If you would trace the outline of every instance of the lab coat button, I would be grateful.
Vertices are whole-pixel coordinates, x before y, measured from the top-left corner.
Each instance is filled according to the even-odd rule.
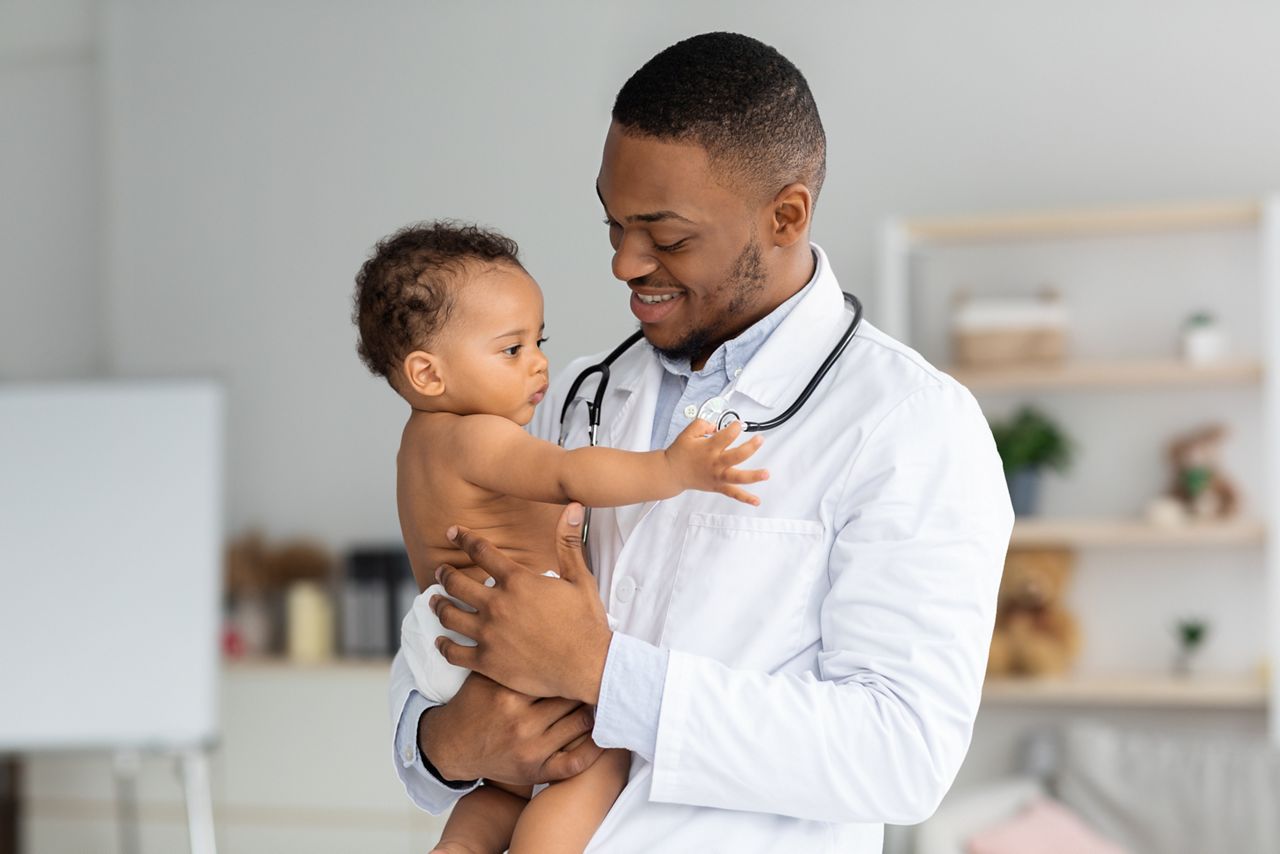
[[[410,748],[406,748],[404,752],[404,759],[406,763],[412,763],[414,756],[414,751]]]
[[[692,419],[697,415],[698,411],[697,407],[693,404],[689,404],[684,410],[685,417]]]
[[[637,589],[637,585],[633,578],[628,576],[624,576],[618,580],[615,590],[615,594],[618,601],[622,603],[628,603],[633,599]]]

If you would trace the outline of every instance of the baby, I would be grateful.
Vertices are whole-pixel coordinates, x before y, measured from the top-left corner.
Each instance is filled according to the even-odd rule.
[[[714,491],[753,505],[759,501],[740,486],[766,479],[766,471],[737,469],[760,445],[759,437],[730,448],[741,431],[737,424],[715,433],[708,422],[696,420],[666,450],[641,453],[599,447],[565,450],[524,431],[548,388],[547,360],[542,353],[543,303],[539,287],[518,262],[516,244],[502,235],[473,226],[437,221],[408,227],[381,241],[356,277],[355,320],[360,330],[359,355],[374,374],[382,375],[411,408],[397,456],[397,498],[402,534],[420,591],[431,587],[436,566],[447,563],[484,582],[489,576],[444,537],[454,523],[477,531],[532,572],[556,567],[554,529],[563,505],[574,500],[589,506],[618,506],[670,498],[687,489]],[[535,793],[488,782],[456,804],[435,851],[459,854],[582,852],[627,780],[629,752],[610,749],[588,771]],[[405,652],[419,689],[432,703],[450,700],[467,672],[447,663],[434,648],[434,636],[449,634],[424,604],[435,586],[417,600],[405,623]]]

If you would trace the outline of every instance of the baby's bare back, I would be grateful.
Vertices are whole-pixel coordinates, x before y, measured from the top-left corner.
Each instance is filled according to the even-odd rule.
[[[465,429],[465,415],[414,412],[405,426],[397,459],[397,504],[402,533],[419,591],[434,583],[435,568],[443,564],[459,567],[482,581],[488,575],[473,565],[467,555],[448,542],[445,531],[455,524],[476,531],[520,564],[539,573],[556,568],[554,531],[562,506],[517,498],[471,484],[460,465],[460,455],[449,451],[455,443],[455,431]],[[522,461],[513,458],[508,464],[519,467]]]

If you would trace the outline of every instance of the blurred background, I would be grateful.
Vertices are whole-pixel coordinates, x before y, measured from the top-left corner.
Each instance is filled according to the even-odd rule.
[[[1,701],[0,852],[183,851],[192,791],[208,791],[220,850],[426,851],[440,823],[409,805],[392,771],[385,672],[411,588],[399,544],[393,468],[405,405],[357,361],[350,318],[353,275],[377,239],[411,221],[447,216],[478,221],[510,233],[545,293],[551,367],[612,346],[632,329],[593,187],[613,96],[629,74],[665,45],[706,30],[742,31],[775,46],[807,75],[826,125],[830,162],[813,234],[870,319],[967,382],[993,421],[1021,515],[1002,595],[999,640],[970,756],[938,817],[920,828],[891,828],[885,847],[898,851],[1019,850],[988,847],[1061,821],[1136,851],[1280,850],[1272,812],[1280,800],[1279,719],[1268,671],[1280,649],[1280,563],[1267,544],[1280,516],[1269,497],[1280,485],[1280,206],[1280,6],[1266,2],[699,2],[303,2],[299,0],[0,0],[0,441],[17,471],[46,391],[71,410],[40,409],[49,424],[77,423],[67,442],[93,435],[123,391],[212,389],[198,474],[212,505],[207,554],[174,554],[174,590],[140,570],[119,620],[143,627],[133,640],[163,651],[175,641],[151,614],[182,601],[201,650],[187,669],[203,699],[193,711],[164,702],[184,689],[123,654],[81,674],[49,639],[75,630],[51,625],[36,638],[0,622]],[[18,531],[22,479],[0,470],[9,533],[0,537],[0,596],[25,613],[60,614],[81,588],[48,557],[50,583],[2,543]],[[58,733],[30,728],[30,692],[55,696],[93,677],[106,686],[141,677],[142,692],[82,691]],[[158,715],[154,738],[79,726],[113,692]],[[164,736],[164,714],[190,722],[188,744]],[[173,403],[137,402],[137,424]],[[125,417],[115,431],[143,443]]]

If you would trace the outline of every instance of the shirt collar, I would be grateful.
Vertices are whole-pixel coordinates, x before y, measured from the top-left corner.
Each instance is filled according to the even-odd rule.
[[[806,383],[830,350],[830,341],[848,322],[841,291],[824,251],[816,244],[810,243],[816,265],[814,275],[804,288],[739,337],[744,337],[758,326],[763,328],[758,341],[752,336],[753,345],[735,389],[766,407],[775,406],[785,393],[798,383]],[[651,381],[656,384],[667,368],[647,341],[643,338],[613,366],[612,387],[631,394]],[[688,377],[692,372],[686,363],[685,368]],[[728,351],[728,342],[720,349]]]
[[[819,257],[822,252],[814,246],[815,274],[804,287],[736,337],[725,342],[712,353],[701,371],[694,372],[688,360],[673,360],[659,353],[655,353],[665,372],[688,380],[695,374],[705,377],[712,375],[722,376],[726,382],[732,382],[745,368],[773,332],[812,288],[819,277],[822,262]]]

